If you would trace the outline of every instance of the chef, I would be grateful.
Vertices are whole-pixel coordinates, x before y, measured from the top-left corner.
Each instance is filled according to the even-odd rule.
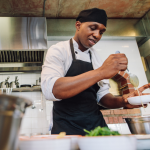
[[[74,37],[67,41],[60,42],[50,47],[47,53],[44,64],[42,68],[41,78],[42,80],[42,91],[47,99],[53,101],[53,124],[51,132],[53,134],[58,134],[61,132],[66,132],[67,135],[85,135],[84,129],[91,130],[98,126],[104,127],[107,126],[103,117],[102,113],[100,112],[99,105],[108,108],[112,109],[121,107],[132,108],[141,107],[141,105],[135,106],[130,105],[127,100],[127,97],[137,95],[137,90],[129,95],[119,96],[121,97],[116,97],[109,93],[109,79],[116,75],[119,71],[123,71],[127,69],[128,60],[124,54],[111,54],[103,63],[101,60],[98,53],[94,50],[93,46],[100,40],[103,34],[106,30],[107,20],[107,16],[105,11],[97,8],[93,8],[81,11],[78,16],[75,23],[76,31]],[[139,92],[141,92],[148,87],[142,87]]]

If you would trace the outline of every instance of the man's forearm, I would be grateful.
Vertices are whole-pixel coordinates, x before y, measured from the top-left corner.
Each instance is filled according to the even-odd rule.
[[[93,85],[99,81],[103,79],[103,78],[100,71],[97,70],[99,69],[95,70],[89,71],[80,75],[79,75],[72,77],[64,77],[60,78],[57,80],[56,81],[53,88],[53,91],[52,91],[55,97],[59,99],[64,99],[72,97],[80,93]]]
[[[107,94],[103,97],[102,98],[100,101],[100,104],[105,107],[112,109],[124,107],[125,105],[122,97],[120,96],[121,97],[116,97],[109,93],[110,94]]]

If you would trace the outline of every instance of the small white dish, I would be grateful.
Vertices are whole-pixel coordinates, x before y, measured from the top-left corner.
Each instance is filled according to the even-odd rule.
[[[139,96],[131,97],[127,98],[128,102],[133,105],[141,105],[143,104],[141,103],[146,104],[150,102],[150,95],[143,95]]]

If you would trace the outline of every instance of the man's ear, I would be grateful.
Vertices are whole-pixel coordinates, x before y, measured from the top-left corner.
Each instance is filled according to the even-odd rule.
[[[81,23],[80,21],[76,21],[75,26],[77,31],[81,30],[80,29]]]

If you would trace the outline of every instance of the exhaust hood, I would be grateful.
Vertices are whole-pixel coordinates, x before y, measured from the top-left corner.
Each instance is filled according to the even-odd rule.
[[[40,72],[42,69],[43,60],[44,54],[47,49],[47,33],[46,18],[44,17],[0,17],[0,23],[1,21],[0,28],[0,73],[5,72]]]

